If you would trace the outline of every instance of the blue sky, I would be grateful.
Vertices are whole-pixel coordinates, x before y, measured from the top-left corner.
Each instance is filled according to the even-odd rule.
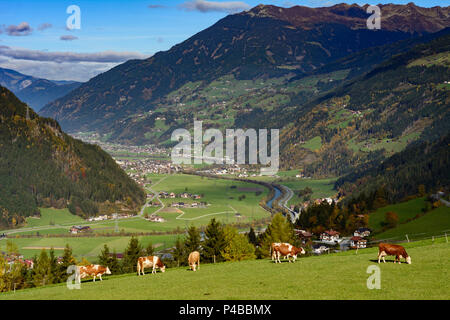
[[[174,0],[168,1],[160,0],[136,1],[98,0],[49,0],[45,1],[27,0],[0,0],[0,67],[9,68],[34,76],[60,80],[74,80],[85,81],[99,73],[105,71],[118,64],[131,58],[144,58],[162,50],[167,50],[198,32],[210,26],[230,13],[252,7],[261,3],[289,7],[293,5],[304,5],[313,7],[328,6],[343,1],[313,0],[306,1],[292,0],[274,0],[270,1],[254,0],[230,1]],[[66,21],[69,16],[65,11],[69,5],[78,5],[81,10],[81,30],[66,30]],[[450,0],[422,0],[414,2],[420,6],[429,7],[437,5],[448,7]],[[411,1],[398,1],[392,0],[385,3],[405,4]]]

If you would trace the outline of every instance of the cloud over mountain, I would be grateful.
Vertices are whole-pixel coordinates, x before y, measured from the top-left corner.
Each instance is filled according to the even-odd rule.
[[[0,61],[2,61],[2,67],[13,69],[23,73],[32,75],[36,77],[49,79],[66,80],[86,81],[95,76],[110,69],[119,64],[132,59],[144,59],[149,57],[136,52],[121,52],[109,51],[89,53],[63,52],[51,52],[22,48],[18,48],[0,45]],[[68,79],[60,79],[62,74]]]

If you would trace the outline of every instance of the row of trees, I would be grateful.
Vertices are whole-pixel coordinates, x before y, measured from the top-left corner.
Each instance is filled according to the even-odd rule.
[[[226,261],[240,261],[268,257],[270,253],[270,244],[274,242],[288,242],[298,246],[298,240],[295,236],[294,227],[280,212],[275,215],[265,231],[257,236],[252,227],[248,233],[239,233],[237,229],[229,225],[224,225],[215,219],[212,219],[205,229],[203,235],[200,229],[193,226],[189,228],[184,239],[178,237],[174,246],[171,250],[171,256],[167,255],[162,257],[166,267],[178,267],[188,265],[188,255],[194,251],[199,251],[202,257],[201,262],[214,263]],[[16,262],[10,265],[6,258],[0,255],[0,292],[36,287],[52,284],[66,282],[70,274],[66,273],[70,265],[87,265],[92,263],[83,257],[79,262],[74,258],[71,247],[66,245],[62,259],[57,258],[53,249],[48,250],[42,249],[39,255],[32,258],[34,268],[29,268],[25,263],[17,261],[18,249],[12,242],[8,242],[7,251],[9,257],[16,256]],[[124,251],[120,260],[115,250],[111,251],[109,247],[105,244],[98,257],[98,264],[109,267],[113,275],[128,273],[135,273],[138,257],[155,255],[153,244],[149,242],[145,248],[137,237],[132,237]]]
[[[69,274],[67,274],[68,267],[76,264],[76,261],[72,254],[72,249],[67,245],[65,248],[64,253],[60,262],[58,260],[53,249],[51,249],[47,254],[47,250],[43,249],[39,256],[34,256],[32,260],[33,262],[33,268],[29,268],[26,264],[17,260],[9,265],[7,260],[0,254],[0,292],[36,287],[68,281]],[[9,247],[13,249],[8,249],[8,255],[13,255],[18,251],[13,246]]]

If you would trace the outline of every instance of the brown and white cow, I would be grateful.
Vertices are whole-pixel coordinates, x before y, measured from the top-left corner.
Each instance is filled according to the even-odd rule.
[[[194,251],[189,254],[188,260],[190,268],[195,272],[196,270],[196,266],[197,266],[199,270],[200,266],[200,254],[198,251]]]
[[[271,247],[272,251],[272,260],[276,259],[275,260],[275,263],[281,263],[280,258],[281,256],[286,257],[287,257],[289,262],[292,262],[290,258],[292,255],[293,259],[293,262],[295,262],[298,254],[304,254],[306,253],[304,249],[302,248],[298,248],[288,243],[272,243]]]
[[[382,258],[384,263],[386,262],[385,260],[385,256],[391,255],[395,256],[394,262],[395,264],[398,259],[399,264],[401,263],[400,259],[403,258],[405,259],[407,264],[411,264],[411,258],[406,252],[405,248],[399,245],[381,243],[379,244],[378,263],[380,263],[380,259]]]
[[[107,274],[107,275],[111,274],[110,268],[98,265],[89,265],[87,266],[79,266],[77,272],[78,270],[78,275],[77,273],[78,278],[78,282],[81,282],[81,279],[83,279],[87,277],[93,277],[93,282],[95,282],[96,277],[99,277],[102,282],[102,275]]]
[[[144,270],[144,268],[152,268],[152,274],[155,273],[156,275],[156,268],[160,268],[161,272],[165,273],[165,267],[161,260],[158,256],[150,256],[146,257],[140,257],[138,260],[137,265],[137,269],[138,275],[141,275],[141,271],[143,275],[145,275]]]

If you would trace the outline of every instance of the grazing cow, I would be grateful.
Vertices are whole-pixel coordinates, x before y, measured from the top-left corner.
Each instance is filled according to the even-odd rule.
[[[165,273],[165,267],[161,260],[158,256],[150,256],[146,257],[141,257],[138,259],[137,266],[138,275],[141,275],[141,271],[143,275],[145,275],[144,270],[144,268],[152,268],[152,274],[155,273],[156,275],[156,268],[160,268],[161,272]]]
[[[199,270],[200,266],[200,253],[197,251],[193,251],[195,252],[191,252],[188,258],[189,265],[191,269],[195,272],[196,270],[196,266],[197,266]]]
[[[401,263],[400,258],[405,258],[407,264],[411,264],[411,258],[406,252],[405,248],[399,245],[388,244],[384,243],[380,243],[379,246],[378,263],[380,263],[380,259],[383,258],[383,262],[385,263],[385,256],[391,255],[395,256],[394,263],[396,263],[397,259],[400,265]]]
[[[287,257],[289,262],[291,262],[290,256],[294,257],[293,258],[293,262],[295,262],[299,253],[301,254],[305,254],[306,253],[304,249],[302,248],[298,248],[288,243],[272,243],[271,250],[272,248],[272,261],[275,257],[275,263],[281,263],[280,258],[280,256]]]
[[[87,277],[93,277],[93,282],[95,282],[96,277],[99,277],[102,282],[102,275],[106,274],[109,275],[111,274],[110,268],[98,265],[89,265],[87,266],[79,266],[78,269],[78,282],[81,282],[81,279],[83,279]]]

